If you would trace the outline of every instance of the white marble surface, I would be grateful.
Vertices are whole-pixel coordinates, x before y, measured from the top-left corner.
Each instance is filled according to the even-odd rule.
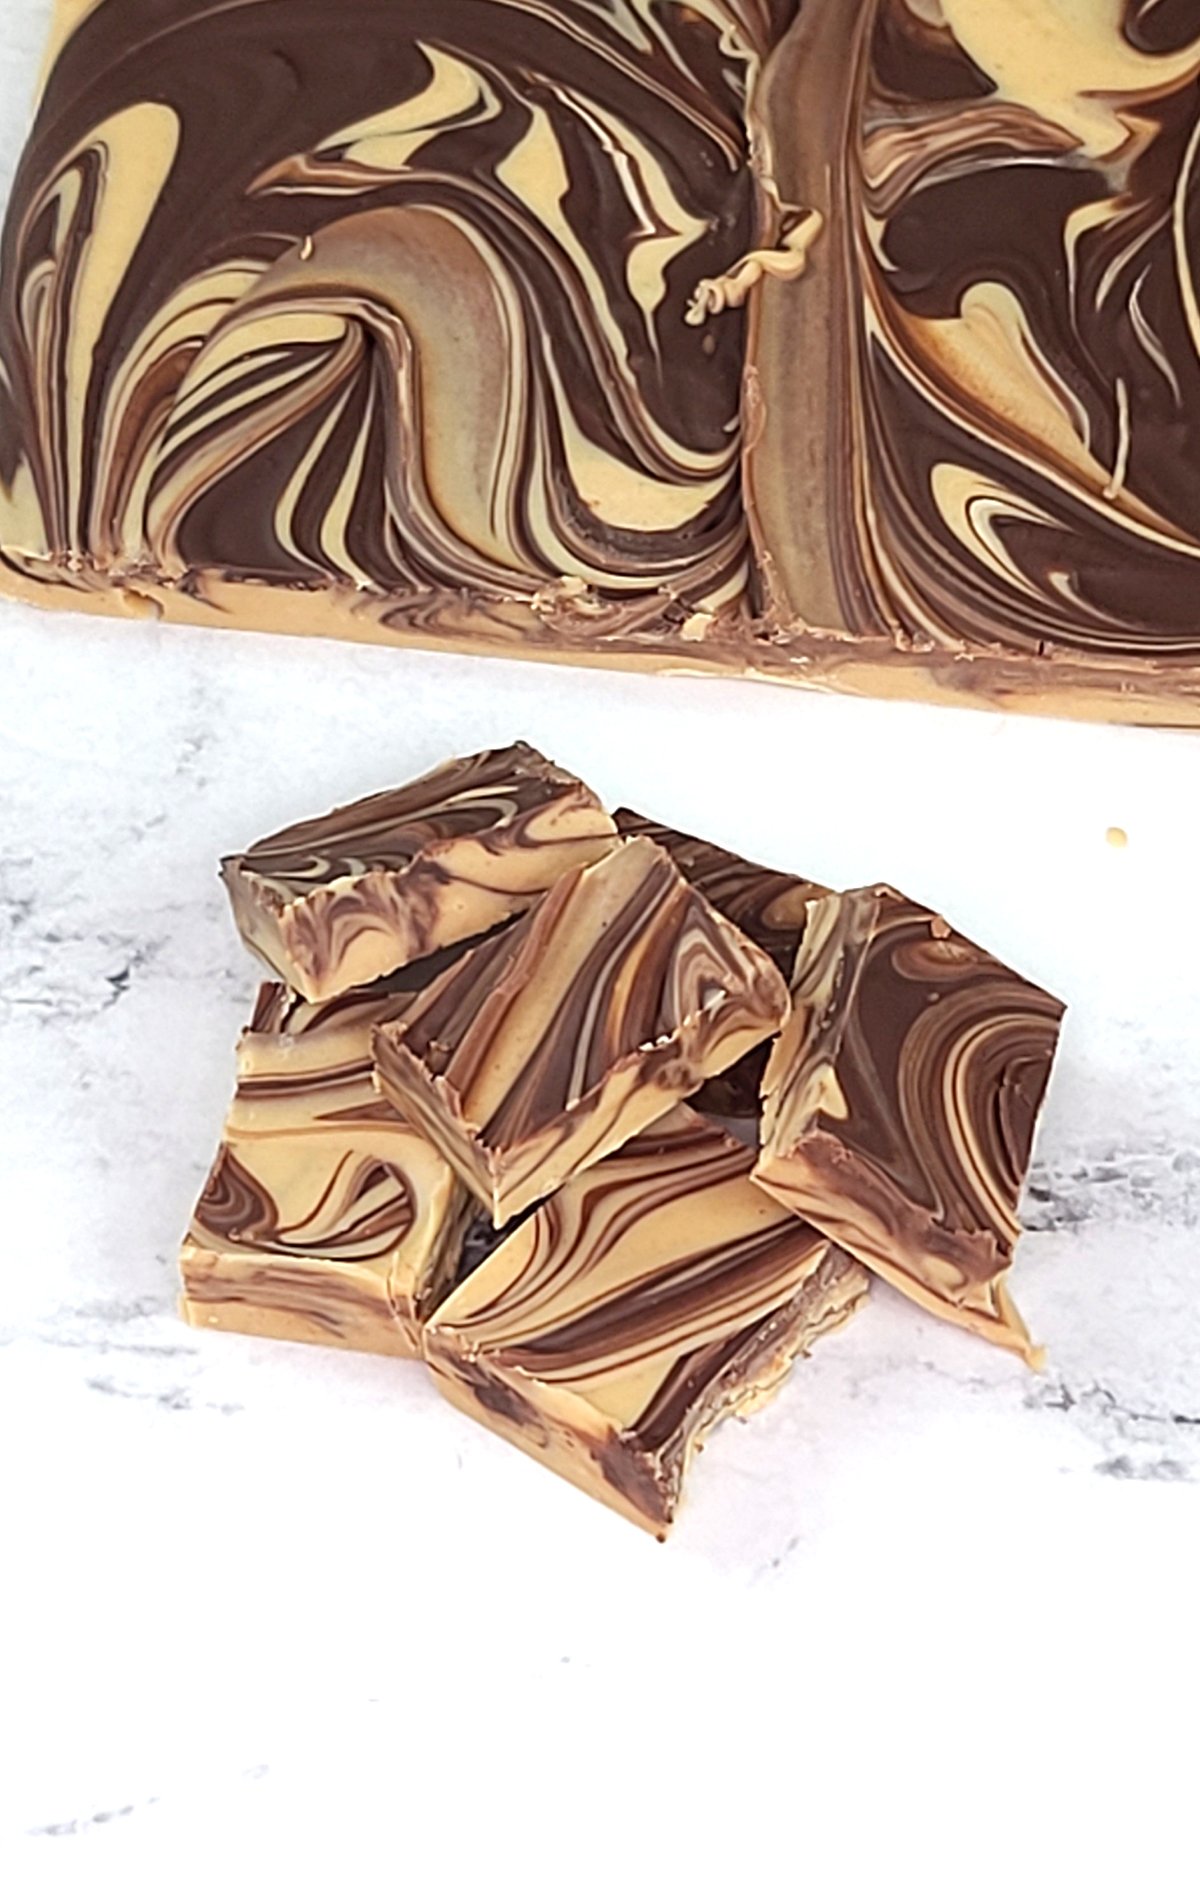
[[[367,1904],[407,1896],[724,1897],[732,1882],[818,1901],[926,1898],[1195,1898],[1195,1583],[1200,1553],[1200,919],[1195,870],[1200,740],[820,700],[773,690],[649,680],[47,618],[0,608],[0,1540],[1,1880],[12,1903],[265,1897]],[[698,1464],[678,1533],[661,1549],[440,1404],[416,1367],[188,1332],[176,1318],[173,1250],[208,1163],[229,1087],[232,1042],[255,984],[213,875],[217,856],[276,823],[518,733],[562,757],[610,795],[836,884],[889,876],[1071,1000],[1061,1061],[1039,1143],[1015,1293],[1052,1357],[1040,1378],[882,1293],[753,1423],[724,1428]],[[25,96],[47,9],[3,6],[0,100]],[[22,115],[10,109],[0,163],[11,163]]]

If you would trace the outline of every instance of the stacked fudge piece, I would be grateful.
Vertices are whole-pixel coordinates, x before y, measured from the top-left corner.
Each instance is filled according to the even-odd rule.
[[[274,835],[222,865],[241,937],[273,968],[237,1050],[237,1086],[222,1142],[182,1251],[185,1316],[198,1325],[425,1358],[440,1389],[461,1408],[659,1536],[674,1519],[687,1457],[719,1419],[758,1407],[819,1337],[854,1314],[876,1273],[937,1314],[1036,1359],[1005,1282],[1019,1230],[1016,1211],[1064,1008],[929,912],[885,885],[838,895],[621,809],[611,815],[579,780],[522,743],[448,763],[415,782]]]

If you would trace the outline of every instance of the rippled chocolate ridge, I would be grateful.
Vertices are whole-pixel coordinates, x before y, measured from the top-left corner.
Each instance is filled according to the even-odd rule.
[[[450,1167],[375,1089],[371,1051],[372,1029],[405,1009],[408,994],[357,992],[330,1004],[310,1006],[275,984],[262,986],[250,1026],[238,1045],[237,1087],[219,1151],[182,1248],[183,1312],[190,1322],[219,1329],[399,1355],[417,1354],[420,1323],[452,1285],[459,1271],[459,1246],[473,1206]]]
[[[828,891],[820,884],[760,866],[722,847],[622,808],[613,814],[622,837],[648,837],[668,852],[681,873],[700,893],[774,960],[786,979],[790,979],[807,918],[807,901]],[[758,1122],[761,1083],[767,1056],[765,1045],[750,1051],[729,1070],[706,1081],[694,1100],[696,1109],[720,1119]]]
[[[310,1001],[329,998],[483,931],[525,909],[564,872],[602,857],[615,843],[614,823],[583,783],[523,743],[444,763],[421,779],[279,832],[221,865],[243,941]]]
[[[381,1088],[454,1164],[498,1225],[620,1145],[776,1030],[787,1014],[787,989],[772,963],[682,879],[667,854],[648,840],[631,840],[594,866],[566,875],[531,914],[465,957],[424,991],[402,1018],[379,1029],[374,1045]]]
[[[875,887],[815,901],[792,985],[792,1016],[774,1047],[764,1079],[763,1148],[755,1181],[925,1307],[1035,1361],[1036,1353],[1005,1284],[1020,1227],[1017,1210],[1064,1009],[1059,1002],[951,929],[944,920],[887,887]]]
[[[727,1415],[748,1412],[768,1398],[818,1337],[847,1320],[867,1294],[868,1278],[851,1259],[756,1188],[749,1177],[754,1155],[682,1107],[567,1184],[513,1232],[437,1311],[425,1335],[426,1353],[440,1387],[455,1404],[660,1538],[673,1521],[688,1457],[708,1430]]]
[[[945,658],[1024,656],[1070,667],[1116,665],[1115,690],[1195,696],[1200,678],[1200,142],[1200,19],[1195,8],[1120,0],[1068,9],[976,5],[975,0],[808,0],[757,96],[767,166],[788,205],[817,209],[824,223],[799,280],[763,283],[750,350],[753,405],[747,493],[773,608],[781,620],[871,636],[900,651],[925,649],[932,678],[949,682]]]
[[[739,597],[746,578],[746,531],[739,490],[740,294],[728,279],[758,237],[745,127],[746,94],[795,0],[210,0],[124,0],[83,11],[60,0],[55,58],[17,178],[5,236],[0,322],[0,469],[7,494],[0,525],[7,562],[26,574],[203,592],[224,576],[293,591],[360,590],[418,611],[448,594],[529,601],[562,583],[659,614],[666,603],[712,609]]]

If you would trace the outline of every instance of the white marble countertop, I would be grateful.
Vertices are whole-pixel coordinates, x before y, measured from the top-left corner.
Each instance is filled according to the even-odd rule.
[[[1200,739],[844,702],[761,688],[647,679],[50,618],[0,606],[0,1194],[5,1248],[0,1294],[2,1871],[12,1902],[274,1897],[367,1903],[404,1896],[723,1897],[733,1883],[818,1901],[925,1898],[1194,1898],[1196,1567],[1200,1559],[1200,908],[1195,868]],[[834,884],[891,878],[1071,1001],[1062,1054],[1039,1140],[1014,1293],[1051,1356],[1044,1376],[925,1317],[885,1290],[749,1424],[724,1427],[696,1466],[679,1529],[662,1549],[440,1404],[418,1367],[188,1331],[176,1317],[174,1249],[210,1158],[230,1085],[232,1043],[256,983],[214,876],[216,857],[275,824],[517,734],[558,755],[608,795]],[[0,99],[25,97],[46,9],[7,5]],[[13,108],[2,154],[10,166],[21,123]]]

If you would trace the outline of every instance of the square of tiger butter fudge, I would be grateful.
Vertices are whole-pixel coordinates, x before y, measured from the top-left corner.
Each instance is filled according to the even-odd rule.
[[[425,1354],[441,1390],[455,1405],[660,1539],[674,1520],[689,1457],[722,1418],[750,1413],[774,1394],[797,1358],[806,1356],[816,1339],[846,1321],[866,1296],[870,1278],[850,1257],[752,1183],[753,1154],[706,1119],[682,1105],[568,1183],[514,1229],[438,1308],[425,1333]]]
[[[1020,1228],[1017,1211],[1065,1007],[953,929],[939,916],[882,884],[814,901],[792,983],[792,1014],[766,1065],[758,1183],[922,1306],[1038,1363],[1039,1357],[1005,1283]]]
[[[500,1225],[624,1142],[777,1030],[788,1013],[787,987],[773,963],[683,879],[665,852],[648,840],[631,840],[594,866],[565,875],[535,910],[458,961],[374,1037],[380,1087],[401,1112],[435,1143]]]
[[[238,1042],[236,1091],[218,1153],[181,1250],[182,1312],[192,1324],[228,1331],[399,1355],[415,1355],[421,1322],[452,1285],[458,1272],[460,1243],[475,1206],[447,1162],[375,1089],[371,1045],[373,1028],[405,1007],[407,994],[382,988],[360,991],[323,1005],[308,1005],[279,984],[262,986],[250,1026]]]
[[[565,872],[603,857],[616,842],[615,825],[589,788],[524,742],[450,761],[417,780],[283,830],[221,863],[237,926],[244,941],[287,984],[310,1002],[320,1002],[383,976],[442,947],[470,938],[525,910]]]
[[[830,890],[817,882],[757,864],[728,849],[622,807],[613,813],[622,838],[643,837],[651,839],[668,853],[682,874],[709,902],[773,959],[786,979],[790,979],[806,925],[808,902]],[[705,1082],[693,1101],[697,1110],[737,1124],[739,1136],[758,1124],[762,1080],[768,1055],[767,1044],[754,1048],[727,1071]]]

